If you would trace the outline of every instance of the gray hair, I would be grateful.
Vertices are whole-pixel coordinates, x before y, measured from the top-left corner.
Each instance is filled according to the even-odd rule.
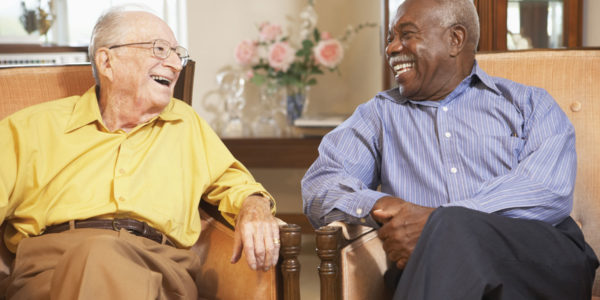
[[[125,18],[128,12],[146,12],[157,15],[151,9],[144,5],[126,4],[128,5],[115,6],[110,8],[99,17],[93,29],[88,49],[88,53],[91,63],[93,75],[97,86],[100,87],[100,80],[97,71],[97,67],[95,61],[95,54],[99,48],[120,43],[125,31],[129,29],[122,26],[122,22]]]
[[[480,36],[480,26],[478,14],[472,0],[437,0],[436,2],[440,5],[442,14],[440,17],[442,23],[442,27],[449,27],[456,24],[460,24],[466,27],[467,31],[467,43],[472,44],[475,52],[476,51]]]

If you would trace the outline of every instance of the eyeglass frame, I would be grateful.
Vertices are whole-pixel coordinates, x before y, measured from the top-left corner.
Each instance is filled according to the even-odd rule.
[[[157,39],[147,42],[140,42],[121,44],[109,46],[108,45],[108,49],[113,49],[121,47],[131,46],[138,45],[152,44],[152,52],[155,57],[162,59],[167,59],[173,51],[179,58],[181,62],[181,67],[185,67],[189,59],[189,53],[187,49],[181,46],[171,47],[168,41],[161,39]],[[156,53],[161,50],[155,50],[159,47],[155,46],[157,42],[164,42],[167,46],[167,52],[164,57],[162,57]],[[185,51],[186,56],[180,56],[177,50],[181,50]]]

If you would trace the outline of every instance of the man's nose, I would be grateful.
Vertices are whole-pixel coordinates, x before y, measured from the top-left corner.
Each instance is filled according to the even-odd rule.
[[[386,50],[386,54],[388,57],[388,58],[393,56],[393,55],[402,51],[404,47],[404,46],[400,40],[396,38],[393,38],[390,43],[388,43],[385,50]]]
[[[169,67],[174,69],[176,72],[180,72],[183,68],[182,63],[182,59],[174,52],[176,51],[171,51],[170,55],[166,58],[164,59],[163,64]]]

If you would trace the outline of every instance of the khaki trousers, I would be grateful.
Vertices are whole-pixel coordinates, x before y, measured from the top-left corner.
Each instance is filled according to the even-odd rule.
[[[124,230],[116,231],[97,229],[76,229],[63,232],[25,239],[19,243],[16,255],[15,264],[7,291],[7,299],[145,299],[197,299],[196,275],[200,273],[200,264],[198,256],[191,251],[160,244],[145,238],[133,235]]]

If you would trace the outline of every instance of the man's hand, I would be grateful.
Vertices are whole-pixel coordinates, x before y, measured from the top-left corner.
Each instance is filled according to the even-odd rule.
[[[250,268],[254,270],[262,270],[266,271],[272,266],[277,264],[280,246],[279,233],[279,227],[276,219],[272,216],[269,199],[258,195],[252,195],[247,198],[244,201],[236,222],[234,239],[233,254],[231,258],[231,263],[236,263],[241,257],[243,249]]]
[[[399,198],[391,197],[384,197],[379,199],[373,207],[371,213],[375,221],[384,225],[378,231],[379,236],[383,242],[383,247],[389,259],[394,262],[399,269],[403,269],[414,249],[429,216],[433,212],[434,208],[424,207],[407,202]]]

